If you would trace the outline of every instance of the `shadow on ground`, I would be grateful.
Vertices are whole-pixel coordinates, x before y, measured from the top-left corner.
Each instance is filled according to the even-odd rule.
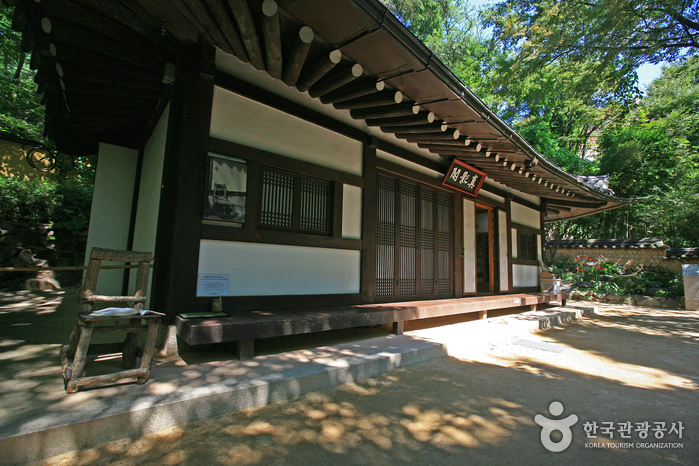
[[[119,464],[213,465],[246,464],[435,464],[695,464],[699,454],[699,421],[696,407],[699,400],[699,320],[692,311],[676,311],[601,305],[596,316],[537,334],[502,341],[475,334],[464,326],[457,341],[448,341],[451,356],[398,369],[334,388],[314,391],[292,402],[282,401],[177,426],[58,456],[34,464],[106,465]],[[254,380],[266,370],[282,372],[304,356],[330,365],[340,354],[330,349],[314,353],[300,349],[279,357],[266,356],[242,363],[226,361],[177,368],[172,374],[164,367],[154,370],[154,380],[143,386],[118,386],[65,397],[42,383],[56,377],[55,368],[47,361],[42,349],[12,356],[14,344],[8,343],[0,354],[4,374],[1,388],[17,393],[18,407],[21,397],[48,402],[47,409],[63,411],[88,399],[94,402],[116,397],[140,403],[145,395],[167,397],[168,389],[222,383],[242,377]],[[547,410],[552,401],[560,401],[565,409],[561,417],[577,414],[571,447],[559,453],[548,452],[540,443],[541,428],[533,421],[536,414],[554,418]],[[666,423],[662,439],[652,431],[645,440],[635,428],[625,440],[615,427],[628,421],[634,426],[645,421]],[[598,432],[596,438],[587,438],[583,424],[611,422],[615,428],[611,435]],[[546,351],[546,346],[522,345],[521,340],[563,346],[563,352]],[[644,448],[648,442],[664,442],[672,447]],[[669,427],[681,422],[684,428],[681,437]],[[619,441],[636,445],[631,448],[619,448]],[[342,355],[353,355],[351,342]],[[134,389],[146,390],[138,398]]]

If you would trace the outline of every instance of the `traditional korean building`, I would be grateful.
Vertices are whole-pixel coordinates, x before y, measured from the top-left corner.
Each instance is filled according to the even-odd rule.
[[[632,202],[593,188],[548,162],[455,77],[438,58],[376,0],[114,0],[2,0],[15,8],[13,26],[20,31],[46,105],[46,132],[64,152],[98,156],[88,247],[155,251],[150,307],[166,314],[184,340],[192,344],[228,340],[251,341],[258,337],[390,322],[400,331],[403,320],[426,317],[561,300],[566,296],[539,293],[543,222],[574,218],[620,207]],[[125,281],[120,271],[105,271],[102,280],[103,293],[120,294]],[[204,319],[182,318],[182,314],[209,310],[220,296],[225,317]]]

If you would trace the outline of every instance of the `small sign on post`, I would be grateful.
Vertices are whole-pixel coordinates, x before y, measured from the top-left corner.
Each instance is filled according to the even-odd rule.
[[[487,175],[483,172],[457,159],[454,159],[444,178],[443,185],[450,187],[467,194],[476,196],[482,185]]]

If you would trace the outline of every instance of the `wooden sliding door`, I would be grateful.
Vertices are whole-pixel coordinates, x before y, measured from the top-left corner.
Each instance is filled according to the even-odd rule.
[[[453,293],[453,244],[452,195],[437,188],[392,175],[379,173],[377,179],[377,219],[376,230],[377,244],[376,297],[378,301],[392,301],[451,297]]]

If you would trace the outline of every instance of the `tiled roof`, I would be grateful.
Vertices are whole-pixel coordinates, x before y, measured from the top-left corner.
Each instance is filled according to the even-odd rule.
[[[699,246],[694,248],[672,248],[667,250],[665,257],[668,258],[680,259],[693,258],[699,258]]]

